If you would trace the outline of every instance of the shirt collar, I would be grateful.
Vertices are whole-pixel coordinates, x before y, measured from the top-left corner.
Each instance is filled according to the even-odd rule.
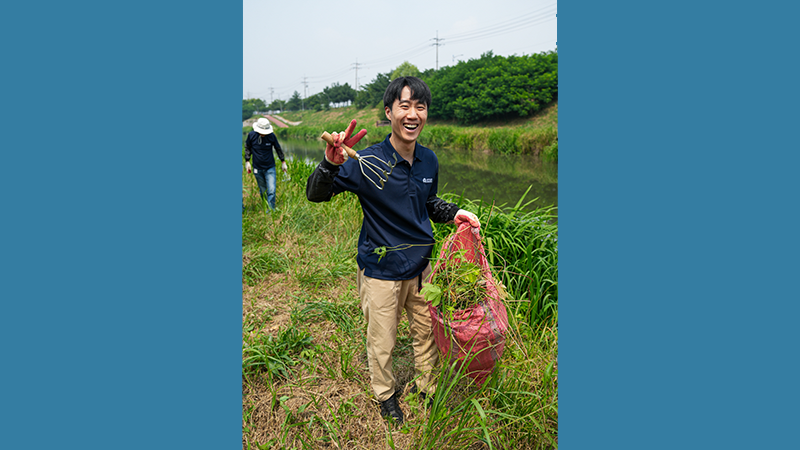
[[[384,145],[384,156],[388,157],[387,161],[393,160],[392,155],[396,155],[397,161],[405,161],[402,157],[391,144],[390,139],[392,133],[388,133],[383,143]],[[414,161],[422,161],[420,156],[421,152],[420,150],[421,146],[418,142],[415,142]]]

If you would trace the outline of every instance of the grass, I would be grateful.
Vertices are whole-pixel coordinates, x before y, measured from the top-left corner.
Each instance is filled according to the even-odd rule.
[[[378,121],[378,109],[374,107],[359,109],[353,106],[337,108],[326,111],[309,111],[286,112],[278,115],[288,120],[295,122],[303,121],[301,125],[320,127],[326,124],[339,122],[345,123],[354,118],[364,125]],[[533,128],[558,127],[558,103],[554,102],[532,116],[501,121],[486,122],[474,125],[466,126],[464,128],[491,128],[512,126]],[[427,122],[432,125],[455,125],[454,121],[440,121],[431,119]]]
[[[252,174],[243,174],[243,201],[248,210],[243,214],[242,443],[243,449],[335,448],[360,449],[412,448],[417,449],[548,449],[557,447],[558,419],[557,240],[557,229],[544,209],[534,213],[523,213],[524,198],[515,206],[474,204],[464,199],[450,198],[479,215],[483,225],[488,254],[498,276],[507,287],[510,326],[502,361],[484,385],[478,388],[452,365],[443,362],[437,369],[437,391],[428,405],[407,391],[413,378],[413,352],[406,318],[401,321],[393,360],[406,422],[401,428],[391,427],[382,418],[371,391],[365,351],[365,326],[355,285],[356,245],[362,218],[357,198],[350,194],[337,195],[330,203],[314,204],[305,200],[305,181],[313,169],[298,162],[289,165],[291,181],[278,176],[277,211],[266,216]],[[454,225],[435,225],[436,236],[442,237],[455,229]]]
[[[553,103],[538,113],[530,117],[500,122],[492,122],[469,126],[464,126],[449,122],[430,120],[422,132],[419,139],[420,143],[426,146],[468,150],[487,150],[507,154],[526,154],[545,157],[549,160],[557,160],[558,110],[558,103]],[[365,128],[368,134],[355,149],[359,150],[383,140],[386,134],[391,133],[390,127],[376,127],[377,108],[358,109],[353,106],[323,111],[288,112],[280,115],[288,120],[302,123],[298,126],[274,129],[278,138],[292,138],[308,140],[317,140],[322,131],[341,131],[347,127],[351,119],[358,120],[358,129]]]
[[[459,150],[486,150],[506,154],[540,155],[557,138],[557,128],[550,126],[541,128],[519,127],[486,128],[464,127],[441,125],[429,125],[424,128],[419,139],[421,144],[433,147],[444,147]]]
[[[487,204],[464,199],[452,194],[442,194],[443,198],[475,213],[481,221],[481,234],[488,258],[497,278],[505,287],[509,295],[507,302],[508,311],[531,324],[541,323],[553,319],[557,321],[558,283],[558,229],[552,207],[527,210],[526,206],[537,199],[525,200],[530,187],[514,206]],[[434,239],[440,244],[452,230],[446,225],[434,223]],[[441,245],[436,245],[433,255],[439,255]]]

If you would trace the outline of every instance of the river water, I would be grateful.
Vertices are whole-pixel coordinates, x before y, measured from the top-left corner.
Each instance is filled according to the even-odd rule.
[[[537,207],[558,206],[557,163],[548,163],[531,156],[492,154],[476,151],[453,150],[436,148],[435,152],[440,162],[439,181],[439,193],[451,192],[474,201],[481,200],[487,204],[514,206],[530,186],[530,192],[526,195],[524,203],[539,198],[526,208],[531,210]],[[323,159],[324,145],[317,142],[292,139],[280,139],[280,144],[289,160],[302,160],[315,165]],[[364,147],[359,145],[356,150]]]

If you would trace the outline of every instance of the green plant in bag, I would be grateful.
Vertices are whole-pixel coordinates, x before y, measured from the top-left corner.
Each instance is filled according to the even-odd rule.
[[[423,287],[420,292],[424,297],[428,301],[435,307],[438,307],[441,301],[442,294],[442,290],[437,286],[433,284],[429,283],[423,283]]]
[[[444,262],[433,276],[430,283],[424,283],[421,292],[425,299],[441,311],[450,313],[470,307],[485,298],[487,294],[485,281],[480,265],[464,260],[465,250],[460,250],[454,254],[450,260]]]

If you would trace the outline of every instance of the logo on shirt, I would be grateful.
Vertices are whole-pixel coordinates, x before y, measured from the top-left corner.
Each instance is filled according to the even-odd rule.
[[[422,182],[427,184],[431,184],[433,182],[433,178],[422,178]]]

